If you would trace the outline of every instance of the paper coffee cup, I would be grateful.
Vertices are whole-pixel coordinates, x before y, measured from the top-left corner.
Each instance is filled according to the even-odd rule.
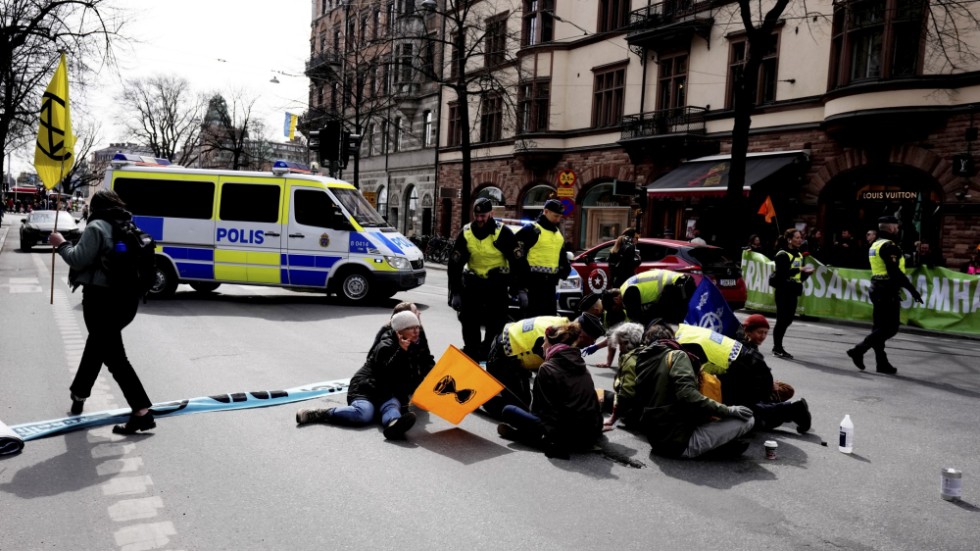
[[[766,459],[771,460],[776,459],[776,451],[779,444],[775,441],[770,440],[764,442],[764,445],[766,453]]]

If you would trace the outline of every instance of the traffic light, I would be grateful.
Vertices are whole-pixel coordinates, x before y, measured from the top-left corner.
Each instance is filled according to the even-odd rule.
[[[348,165],[349,159],[352,155],[356,158],[359,152],[359,148],[362,137],[360,134],[353,134],[344,130],[341,137],[340,156],[340,163],[341,167],[346,169]]]
[[[333,121],[328,121],[319,134],[319,161],[323,164],[340,160],[341,122],[335,120]]]

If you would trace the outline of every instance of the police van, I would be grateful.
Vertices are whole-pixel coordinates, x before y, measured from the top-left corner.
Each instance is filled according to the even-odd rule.
[[[157,280],[149,295],[163,299],[173,295],[179,283],[186,283],[199,292],[211,292],[222,283],[270,286],[335,293],[350,304],[386,297],[424,284],[423,253],[411,241],[393,229],[352,184],[316,175],[297,163],[276,161],[271,172],[228,171],[177,167],[165,159],[154,159],[137,155],[117,154],[106,173],[105,186],[118,194],[133,214],[135,223],[157,241]]]

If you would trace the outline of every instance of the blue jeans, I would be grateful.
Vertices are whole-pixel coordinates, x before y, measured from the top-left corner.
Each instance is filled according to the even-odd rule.
[[[354,399],[349,406],[335,408],[330,419],[352,426],[362,426],[367,425],[375,419],[375,406],[371,401],[362,399]],[[401,402],[393,397],[381,404],[380,411],[380,419],[382,426],[386,426],[393,420],[400,418]]]
[[[505,405],[501,411],[501,420],[517,429],[523,436],[532,439],[540,439],[544,433],[544,425],[539,417],[517,406],[511,405]]]

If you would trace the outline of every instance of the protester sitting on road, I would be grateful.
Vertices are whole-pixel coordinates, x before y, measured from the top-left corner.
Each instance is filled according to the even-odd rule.
[[[654,453],[669,457],[693,458],[703,456],[722,458],[737,457],[745,451],[749,444],[740,438],[749,432],[754,425],[752,410],[744,406],[727,406],[703,395],[701,391],[701,367],[698,358],[684,351],[676,341],[670,338],[661,338],[635,351],[637,356],[633,402],[630,415],[637,418],[636,426],[647,438]],[[648,333],[661,337],[669,335],[669,329],[664,324],[653,324]]]
[[[402,406],[407,405],[411,395],[435,364],[427,345],[420,340],[421,328],[419,318],[408,309],[393,315],[388,328],[368,354],[366,362],[352,377],[347,398],[348,406],[323,409],[301,409],[296,414],[296,423],[301,425],[315,422],[351,426],[364,426],[379,418],[386,439],[399,439],[415,424],[416,418],[413,412],[402,413]]]
[[[751,408],[757,420],[757,428],[770,430],[784,423],[792,422],[797,425],[797,431],[802,434],[811,429],[812,419],[805,399],[793,403],[787,401],[795,392],[790,386],[773,380],[771,370],[755,346],[745,346],[741,343],[705,328],[681,324],[678,329],[676,339],[686,351],[698,357],[704,371],[717,376],[721,383],[722,401],[728,405],[743,405]]]
[[[483,409],[492,416],[498,418],[504,405],[516,405],[526,408],[531,399],[531,377],[544,361],[545,353],[543,346],[546,332],[550,327],[562,327],[573,324],[577,326],[577,339],[572,346],[579,348],[590,345],[603,334],[601,322],[594,316],[585,312],[573,322],[562,316],[540,316],[510,323],[505,326],[503,332],[494,339],[486,365],[486,371],[506,387],[504,391],[484,404]]]
[[[579,341],[581,329],[577,322],[565,325],[548,327],[545,332],[543,347],[545,359],[539,368],[534,381],[530,410],[517,405],[505,405],[501,412],[501,418],[504,422],[498,425],[498,433],[505,438],[522,442],[543,449],[548,457],[567,459],[569,451],[588,450],[596,441],[602,432],[602,415],[594,383],[582,358],[580,350],[573,345]]]
[[[607,340],[620,351],[619,366],[613,382],[614,400],[611,416],[604,421],[604,430],[612,429],[619,418],[624,417],[631,412],[632,400],[634,396],[636,356],[635,351],[643,345],[644,329],[641,324],[630,322],[625,322],[612,329]]]

